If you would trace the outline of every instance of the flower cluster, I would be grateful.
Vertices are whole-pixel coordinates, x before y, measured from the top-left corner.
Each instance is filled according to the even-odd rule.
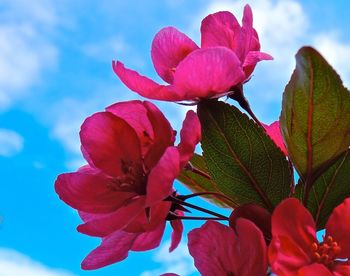
[[[59,175],[55,183],[55,189],[61,200],[78,211],[83,223],[76,228],[80,233],[101,238],[101,244],[82,261],[82,269],[96,269],[121,261],[127,257],[129,251],[144,251],[156,248],[160,243],[168,221],[172,228],[170,251],[174,250],[180,242],[183,234],[183,221],[188,219],[207,220],[202,226],[188,232],[188,250],[200,275],[233,275],[244,276],[273,274],[278,275],[350,275],[350,204],[348,184],[350,164],[349,158],[350,128],[336,120],[350,117],[350,95],[338,82],[338,76],[315,50],[308,48],[298,55],[310,55],[306,58],[301,58],[286,90],[283,102],[281,120],[267,125],[257,119],[243,93],[244,84],[249,80],[258,61],[273,59],[270,55],[260,51],[258,34],[254,28],[251,8],[247,5],[244,9],[242,26],[231,12],[217,12],[204,18],[201,25],[201,47],[174,27],[163,28],[156,34],[152,43],[151,55],[155,71],[168,84],[160,84],[126,67],[119,61],[113,61],[113,70],[123,83],[133,91],[146,98],[179,103],[198,104],[197,112],[188,111],[182,125],[179,142],[175,145],[176,133],[160,110],[151,102],[139,100],[115,103],[102,112],[95,113],[84,121],[80,130],[81,150],[87,164],[76,171]],[[337,102],[319,108],[313,97],[324,98],[318,95],[326,73],[327,81],[339,86],[340,112],[335,112]],[[342,136],[324,154],[316,147],[329,138],[322,119],[334,116],[336,132]],[[229,218],[186,201],[199,195],[217,205],[232,208]],[[181,196],[173,185],[176,178],[195,193]],[[233,107],[218,101],[223,96],[236,101],[250,117]],[[188,216],[189,208],[211,215],[210,217]],[[203,156],[194,153],[198,142],[202,142]],[[313,61],[317,59],[317,67],[305,72]],[[294,168],[298,173],[298,184],[294,183]],[[322,239],[317,231],[326,229]],[[306,92],[311,102],[305,105]]]

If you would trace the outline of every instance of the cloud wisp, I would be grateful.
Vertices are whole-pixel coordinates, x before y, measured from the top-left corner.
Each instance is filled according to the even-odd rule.
[[[11,130],[7,129],[0,128],[0,156],[7,157],[11,157],[17,154],[22,151],[24,142],[24,140],[22,136],[16,132]]]
[[[157,250],[153,257],[153,261],[161,265],[159,268],[153,270],[145,271],[140,276],[146,276],[159,275],[163,273],[176,273],[179,275],[186,276],[190,275],[196,271],[195,266],[194,268],[193,260],[188,251],[187,244],[183,242],[181,242],[177,249],[170,254],[169,251],[170,241],[168,241],[163,243],[161,247]]]
[[[73,274],[63,270],[50,268],[39,263],[33,260],[27,256],[20,253],[14,250],[6,248],[0,248],[0,276],[17,276],[21,275],[32,276],[74,276]]]

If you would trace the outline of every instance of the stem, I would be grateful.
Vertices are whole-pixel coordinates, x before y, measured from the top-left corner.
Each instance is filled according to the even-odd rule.
[[[185,167],[185,169],[190,171],[203,177],[207,178],[208,180],[212,180],[212,178],[206,173],[196,168],[192,165],[189,162]]]
[[[219,218],[221,218],[225,220],[226,220],[230,219],[227,217],[212,211],[206,209],[181,200],[182,199],[175,198],[177,197],[170,196],[170,200],[179,204],[185,206],[189,207],[202,212],[215,216]]]
[[[307,206],[309,195],[309,194],[311,187],[312,184],[311,177],[308,176],[306,179],[304,187],[303,196],[303,205],[306,206]]]
[[[291,172],[292,180],[291,178],[290,192],[289,196],[290,196],[294,195],[295,191],[295,187],[294,172],[293,165],[289,157],[288,156],[288,160],[289,168]]]
[[[174,216],[174,217],[170,219],[173,220],[179,219],[184,220],[228,220],[224,218],[208,217],[202,217],[186,216]]]
[[[191,198],[198,196],[207,195],[212,195],[221,197],[231,202],[235,205],[237,205],[237,203],[232,200],[232,199],[221,193],[213,192],[197,192],[199,193],[195,193],[183,196],[182,195],[177,197],[178,199],[183,200],[183,201],[188,199]]]
[[[243,86],[241,85],[237,85],[239,86],[235,86],[232,90],[232,94],[229,95],[230,98],[236,100],[239,104],[252,118],[258,125],[264,129],[263,125],[261,123],[255,115],[253,111],[251,109],[248,101],[245,97],[243,93]]]

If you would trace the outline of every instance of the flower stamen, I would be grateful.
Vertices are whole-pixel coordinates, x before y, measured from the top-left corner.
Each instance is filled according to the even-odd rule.
[[[311,244],[311,249],[313,253],[314,260],[319,263],[323,264],[328,267],[330,268],[333,266],[334,262],[337,258],[337,256],[341,251],[341,247],[337,244],[339,243],[335,242],[332,236],[328,235],[327,237],[323,236],[323,241],[319,243],[315,242]]]

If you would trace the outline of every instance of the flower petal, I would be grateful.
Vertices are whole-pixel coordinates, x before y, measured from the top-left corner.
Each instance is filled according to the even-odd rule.
[[[161,201],[151,206],[147,212],[145,211],[140,213],[137,218],[134,219],[125,229],[125,231],[132,232],[148,232],[152,231],[158,227],[158,226],[164,222],[170,210],[171,204],[173,204],[169,201]]]
[[[129,233],[122,231],[117,231],[103,239],[101,245],[92,251],[83,261],[81,265],[82,269],[87,270],[91,270],[100,268],[123,260],[128,256],[128,252],[131,248],[138,234],[134,233]]]
[[[113,212],[122,205],[129,199],[135,195],[134,193],[123,192],[114,190],[108,187],[111,183],[111,179],[107,177],[102,173],[90,174],[79,172],[69,173],[59,175],[55,183],[55,191],[64,202],[72,207],[81,211],[95,213],[104,213]]]
[[[131,249],[133,251],[145,251],[153,249],[159,246],[160,243],[163,235],[166,223],[164,219],[163,223],[160,223],[157,228],[152,231],[141,233],[136,239]]]
[[[290,198],[281,202],[276,208],[273,213],[272,218],[272,233],[273,237],[277,237],[282,236],[288,237],[294,241],[305,252],[309,252],[311,244],[316,241],[316,230],[315,223],[312,216],[306,208],[296,199]]]
[[[341,248],[341,252],[336,256],[339,258],[348,258],[350,255],[350,197],[343,202],[343,203],[339,205],[335,208],[330,216],[326,225],[326,235],[331,235],[336,242],[338,243]]]
[[[314,263],[312,264],[307,266],[303,266],[302,268],[298,270],[298,276],[331,276],[333,275],[324,265],[316,263]],[[341,274],[344,275],[346,274]]]
[[[273,272],[279,275],[296,275],[297,270],[301,267],[311,263],[313,257],[311,247],[314,242],[317,242],[316,237],[316,230],[315,223],[311,215],[308,211],[297,199],[290,198],[281,202],[274,211],[272,217],[272,234],[273,238],[269,247],[269,259]]]
[[[243,14],[242,23],[241,43],[242,49],[242,56],[244,57],[251,51],[259,51],[260,49],[260,45],[257,33],[253,27],[253,16],[251,8],[248,4],[246,5],[245,5]]]
[[[181,220],[173,220],[170,222],[173,229],[173,231],[171,235],[171,244],[169,250],[169,252],[171,252],[175,249],[176,249],[180,242],[181,242],[183,230],[183,224]]]
[[[146,101],[145,103],[145,107],[147,110],[147,115],[150,122],[152,126],[154,135],[154,139],[149,151],[145,158],[144,162],[147,168],[150,169],[156,165],[166,149],[168,147],[173,145],[175,140],[175,136],[174,131],[171,126],[169,122],[163,114],[155,105],[150,102]]]
[[[219,46],[223,46],[233,50],[234,51],[236,50],[241,27],[234,15],[231,13],[226,11],[222,11],[209,15],[202,20],[201,27],[201,44],[202,48]]]
[[[243,64],[243,69],[245,73],[247,78],[251,75],[254,70],[257,63],[263,60],[273,60],[273,57],[270,55],[269,54],[258,51],[249,51],[247,55],[245,57]]]
[[[267,134],[281,150],[287,157],[288,153],[286,147],[285,147],[283,139],[280,128],[280,124],[279,121],[275,121],[275,122],[269,125],[267,125],[263,124],[264,127]]]
[[[235,270],[238,265],[238,261],[235,255],[236,238],[233,229],[214,221],[208,221],[199,228],[193,230],[188,233],[188,248],[191,255],[194,259],[194,263],[199,272],[204,276],[215,275],[236,275]]]
[[[185,120],[184,120],[180,134],[181,141],[177,147],[179,151],[180,155],[180,167],[183,168],[193,156],[196,145],[200,142],[201,138],[201,125],[199,119],[197,115],[194,111],[191,110],[187,112]]]
[[[303,249],[299,247],[297,243],[293,241],[291,237],[283,236],[279,236],[273,238],[270,244],[268,252],[270,265],[274,273],[278,275],[297,275],[297,271],[302,267],[307,265],[311,263],[312,261],[311,257],[305,253]]]
[[[243,81],[245,77],[241,67],[240,62],[234,52],[224,47],[212,47],[193,51],[187,56],[178,66],[174,76],[174,86],[180,90],[186,92],[185,97],[186,100],[195,99],[208,98],[219,95],[223,93],[228,92],[231,87]]]
[[[141,169],[141,160],[140,143],[137,135],[130,125],[121,119],[108,112],[101,112],[93,115],[85,120],[81,128],[80,135],[82,146],[88,154],[92,161],[94,166],[100,169],[107,174],[111,176],[120,176],[125,174],[125,164],[132,164],[133,169],[137,171]]]
[[[258,51],[250,51],[246,56],[242,67],[255,66],[257,62],[264,60],[273,60],[273,57],[270,55],[266,53]]]
[[[172,189],[173,183],[176,177],[180,172],[179,161],[179,153],[176,147],[168,147],[156,166],[152,169],[148,177],[147,190],[146,206],[150,206],[164,199],[172,193]]]
[[[183,91],[180,91],[171,85],[161,85],[148,78],[137,73],[136,71],[125,68],[124,64],[118,61],[118,62],[113,61],[113,69],[116,74],[120,79],[128,88],[137,93],[141,96],[151,99],[167,101],[180,101],[184,99],[184,95]]]
[[[167,27],[160,30],[155,36],[152,43],[152,48],[151,53],[152,59],[155,69],[160,77],[165,81],[169,83],[173,83],[173,75],[176,68],[180,61],[182,61],[188,54],[194,50],[198,49],[198,47],[191,39],[181,32],[175,28],[171,27]]]
[[[134,129],[138,136],[141,143],[143,156],[148,150],[154,139],[153,127],[148,117],[148,111],[145,106],[144,102],[137,100],[133,100],[135,101],[120,102],[112,105],[106,108],[107,111],[112,113],[116,116],[121,118],[124,120]]]
[[[335,276],[339,276],[350,275],[350,267],[349,263],[350,265],[349,261],[347,264],[336,264],[333,270],[333,275]]]
[[[124,228],[138,216],[144,209],[144,197],[139,197],[131,202],[115,211],[115,212],[96,217],[95,219],[91,219],[82,224],[78,226],[77,230],[82,233],[87,235],[101,237],[105,237],[113,232]]]
[[[249,220],[242,218],[238,218],[236,225],[237,238],[235,247],[236,251],[235,254],[236,262],[238,266],[234,275],[250,276],[251,275],[262,275],[266,274],[267,268],[267,256],[266,252],[267,250],[264,238],[262,233],[259,229],[254,223]]]

